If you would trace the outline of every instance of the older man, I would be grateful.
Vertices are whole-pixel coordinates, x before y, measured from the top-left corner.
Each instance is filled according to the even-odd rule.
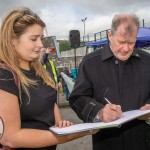
[[[108,34],[109,40],[109,44],[103,48],[84,57],[83,61],[80,65],[78,75],[73,92],[71,93],[70,100],[70,105],[81,119],[85,122],[89,122],[100,121],[109,122],[117,119],[122,116],[122,112],[130,110],[139,109],[143,110],[150,109],[150,55],[147,53],[139,49],[135,49],[134,47],[140,24],[137,16],[133,14],[119,14],[113,18],[110,32]],[[120,128],[103,129],[100,132],[93,136],[93,149],[96,150],[150,150],[148,147],[148,143],[146,137],[146,128],[149,128],[148,124],[146,124],[145,120],[139,120],[137,119],[125,124]]]

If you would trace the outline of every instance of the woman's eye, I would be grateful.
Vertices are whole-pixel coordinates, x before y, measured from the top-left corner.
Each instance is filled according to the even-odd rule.
[[[36,41],[36,39],[31,39],[32,41]]]

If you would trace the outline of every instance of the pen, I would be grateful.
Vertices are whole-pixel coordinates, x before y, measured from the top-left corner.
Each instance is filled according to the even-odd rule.
[[[107,102],[107,103],[111,104],[111,103],[106,97],[104,98]]]
[[[105,101],[109,104],[113,104],[105,97],[104,96]],[[123,117],[123,114],[120,116]]]

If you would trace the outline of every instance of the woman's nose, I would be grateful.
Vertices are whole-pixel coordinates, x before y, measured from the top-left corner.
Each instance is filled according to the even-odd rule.
[[[42,40],[40,39],[39,38],[37,45],[38,43],[38,47],[42,48],[43,46]]]

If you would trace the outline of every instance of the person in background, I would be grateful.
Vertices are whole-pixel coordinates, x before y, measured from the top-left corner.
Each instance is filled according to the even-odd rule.
[[[87,55],[83,58],[82,62],[79,67],[78,77],[77,77],[74,88],[70,96],[70,104],[73,109],[77,114],[79,118],[86,122],[94,122],[98,121],[109,122],[116,120],[122,116],[122,112],[136,109],[145,110],[150,109],[150,54],[139,49],[134,47],[136,42],[136,38],[139,30],[140,25],[139,18],[134,14],[119,14],[114,16],[109,33],[108,32],[109,43],[99,50]],[[93,150],[150,150],[148,139],[150,135],[146,135],[148,130],[150,127],[145,121],[150,117],[148,114],[147,117],[145,115],[145,120],[136,119],[125,124],[120,128],[116,128],[104,129],[99,132],[93,136]]]
[[[70,94],[67,84],[61,75],[60,73],[60,78],[62,78],[62,84],[64,93],[66,97],[67,102],[69,99]],[[67,67],[64,67],[62,72],[68,76],[68,77],[73,78],[73,76],[69,71]]]
[[[42,56],[42,64],[45,70],[46,69],[47,70],[53,80],[54,82],[55,80],[56,87],[57,85],[58,89],[62,87],[62,85],[59,78],[55,65],[53,61],[49,59],[48,58],[48,57],[50,53],[50,48],[47,48],[47,49],[43,47],[41,48]]]
[[[70,135],[66,136],[58,136],[49,131],[49,127],[53,126],[64,127],[72,125],[73,124],[69,121],[62,120],[58,107],[56,103],[57,95],[57,91],[53,80],[45,70],[41,64],[40,59],[41,48],[43,47],[41,40],[43,36],[43,31],[45,27],[45,24],[38,15],[34,13],[28,8],[24,7],[15,9],[8,13],[4,19],[2,23],[0,34],[0,65],[1,63],[0,72],[0,116],[2,117],[5,128],[3,136],[0,140],[0,144],[6,146],[23,150],[31,149],[48,150],[56,150],[56,144],[62,143],[93,133],[91,132],[84,132]]]

